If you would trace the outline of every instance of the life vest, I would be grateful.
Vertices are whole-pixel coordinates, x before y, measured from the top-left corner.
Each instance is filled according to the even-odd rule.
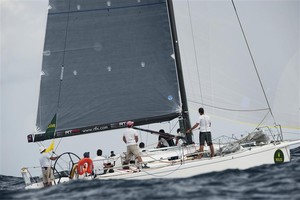
[[[80,176],[81,175],[85,173],[91,174],[93,171],[93,163],[91,159],[89,158],[85,158],[81,159],[78,163],[77,168],[77,172]]]

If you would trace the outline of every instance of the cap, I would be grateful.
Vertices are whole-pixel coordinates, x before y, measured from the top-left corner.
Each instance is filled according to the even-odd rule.
[[[39,149],[40,153],[42,153],[46,148],[42,146],[40,146]]]
[[[126,122],[127,127],[131,127],[135,124],[134,123],[133,121],[127,121],[127,124]]]
[[[89,158],[89,152],[86,152],[83,154],[84,158]]]

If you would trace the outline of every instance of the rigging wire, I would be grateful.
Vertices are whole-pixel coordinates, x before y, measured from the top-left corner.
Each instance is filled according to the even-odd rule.
[[[255,71],[259,81],[261,87],[267,104],[268,106],[269,111],[273,119],[274,123],[275,125],[276,123],[276,121],[274,116],[268,99],[261,79],[259,74],[258,71],[256,64],[254,60],[254,58],[250,49],[249,43],[248,42],[242,25],[235,5],[234,0],[231,0],[235,13],[239,23],[239,25],[241,29],[246,45],[252,61]]]
[[[202,104],[203,104],[203,98],[201,86],[200,75],[198,64],[197,53],[196,46],[195,48],[194,32],[192,21],[191,13],[190,9],[190,5],[189,0],[187,0],[188,7],[189,19],[190,19],[189,22],[190,20],[191,31],[193,43],[194,55],[196,63],[197,72],[198,76],[198,83],[200,92],[200,96]]]
[[[253,132],[260,127],[263,122],[266,118],[268,116],[269,112],[267,112],[263,119],[261,121],[252,132]]]
[[[69,5],[66,25],[65,34],[64,42],[63,53],[61,69],[60,80],[58,97],[57,102],[57,110],[56,112],[57,114],[60,106],[60,99],[62,87],[63,76],[64,70],[64,66],[66,50],[67,43],[68,31],[69,24],[70,12],[71,9],[70,8],[71,0],[69,0]],[[56,120],[57,122],[58,120],[58,114]],[[57,126],[57,123],[56,124]],[[54,133],[55,135],[55,132]]]
[[[54,152],[56,152],[56,151],[59,146],[61,142],[62,138],[61,137],[58,144],[57,144]]]
[[[250,112],[265,111],[269,111],[269,108],[252,109],[234,109],[219,107],[211,105],[198,102],[197,101],[189,100],[189,102],[197,104],[201,104],[207,107],[210,107],[216,109],[229,111],[242,112]]]

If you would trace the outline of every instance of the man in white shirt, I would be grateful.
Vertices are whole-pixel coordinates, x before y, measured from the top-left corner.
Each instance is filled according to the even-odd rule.
[[[126,163],[129,163],[130,160],[133,155],[134,155],[137,160],[138,158],[138,162],[141,163],[143,163],[137,143],[138,141],[138,135],[136,130],[132,128],[134,124],[134,122],[130,121],[126,122],[127,128],[125,131],[123,135],[123,141],[126,143],[127,147],[127,154],[125,160]]]
[[[52,185],[52,182],[54,178],[53,173],[53,171],[51,167],[51,163],[50,160],[54,160],[58,157],[49,157],[45,152],[46,148],[40,145],[39,150],[41,154],[41,155],[39,159],[40,165],[42,170],[42,174],[44,187],[47,187]]]
[[[105,173],[105,169],[103,169],[109,167],[108,164],[107,160],[106,158],[102,156],[102,150],[100,149],[97,150],[97,155],[93,160],[94,167],[94,171],[95,175],[100,175]],[[111,168],[111,165],[110,166]]]
[[[204,110],[203,108],[199,108],[199,114],[200,114],[198,122],[190,129],[186,132],[188,133],[199,126],[200,130],[199,137],[200,147],[199,151],[202,152],[203,152],[205,140],[210,149],[211,157],[215,156],[214,155],[214,147],[212,142],[211,131],[211,123],[210,118],[209,116],[204,114]],[[202,153],[199,157],[200,158],[202,157]]]

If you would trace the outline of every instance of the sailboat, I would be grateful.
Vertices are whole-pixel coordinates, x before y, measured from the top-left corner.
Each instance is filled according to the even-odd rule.
[[[107,173],[97,176],[90,174],[83,176],[76,175],[76,165],[81,157],[71,152],[63,153],[60,158],[70,158],[65,170],[58,170],[58,161],[52,166],[56,177],[54,184],[65,182],[78,178],[91,179],[139,179],[162,178],[184,178],[210,172],[231,169],[245,169],[265,164],[290,162],[290,146],[299,144],[300,140],[283,140],[282,126],[274,123],[272,127],[263,125],[270,119],[275,122],[275,114],[272,109],[261,80],[244,32],[234,2],[226,2],[233,5],[232,12],[236,14],[235,22],[240,29],[241,40],[245,40],[246,46],[244,54],[249,53],[251,69],[241,69],[248,74],[235,74],[237,68],[245,63],[236,62],[236,66],[228,65],[226,69],[232,76],[237,75],[242,80],[254,75],[254,79],[249,83],[257,82],[252,91],[248,82],[234,82],[235,79],[226,77],[226,73],[216,69],[221,63],[213,62],[207,57],[201,61],[197,60],[197,48],[190,45],[195,53],[196,63],[193,74],[198,74],[197,78],[189,80],[187,88],[184,73],[188,74],[180,59],[186,58],[184,47],[181,43],[183,30],[178,27],[174,13],[173,0],[128,0],[124,1],[106,0],[50,0],[49,5],[43,59],[37,119],[37,132],[27,136],[28,142],[40,142],[46,140],[71,137],[93,133],[99,134],[112,130],[126,128],[126,121],[134,121],[136,130],[158,133],[142,127],[150,124],[176,120],[181,132],[185,133],[191,127],[189,106],[205,107],[207,112],[230,120],[234,111],[234,118],[256,123],[256,127],[240,139],[225,137],[215,139],[216,155],[211,159],[208,150],[198,153],[199,145],[189,137],[183,145],[172,147],[145,149],[141,152],[143,160],[147,163],[146,168],[139,168],[132,166],[125,168],[122,162],[123,154],[109,159],[115,163],[112,173]],[[27,189],[43,187],[42,182],[32,182],[28,169],[23,167],[22,172]],[[227,88],[226,83],[231,86],[248,86],[247,89],[240,90]],[[211,39],[202,34],[201,41],[207,39],[205,44],[214,49],[212,44],[206,44]],[[200,63],[206,67],[200,79],[199,73]],[[193,34],[191,36],[193,45],[198,42]],[[189,27],[193,33],[195,28],[192,22]],[[223,81],[225,77],[226,82],[211,82],[219,79]],[[202,82],[194,92],[197,82]],[[255,101],[249,98],[254,95]],[[295,123],[299,128],[299,120]],[[199,154],[204,156],[198,160]],[[220,62],[226,61],[225,56]],[[215,73],[213,77],[210,73]]]

